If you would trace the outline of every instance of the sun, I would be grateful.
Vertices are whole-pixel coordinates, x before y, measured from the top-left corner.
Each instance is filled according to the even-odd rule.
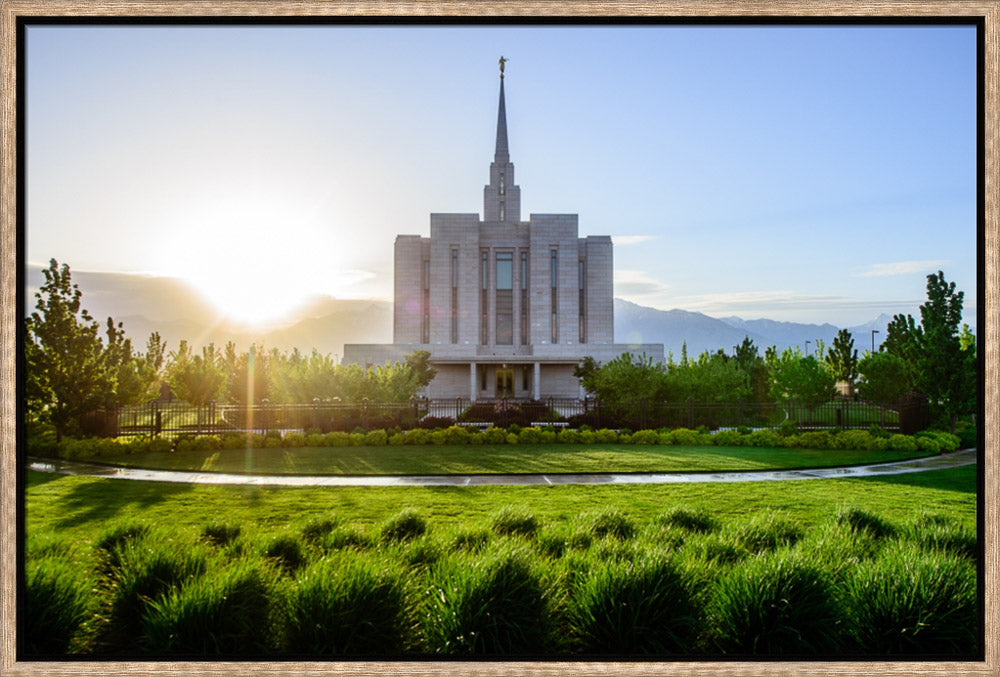
[[[200,226],[190,226],[186,237],[177,238],[166,246],[170,272],[188,281],[219,310],[220,314],[234,324],[261,327],[279,324],[299,306],[317,295],[338,295],[335,257],[327,243],[323,230],[295,220],[275,209],[244,209],[236,214],[231,210],[223,216],[204,219]]]

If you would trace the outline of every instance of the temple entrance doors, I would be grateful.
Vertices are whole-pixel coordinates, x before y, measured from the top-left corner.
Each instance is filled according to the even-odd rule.
[[[495,398],[513,397],[513,389],[514,369],[505,367],[498,367],[495,372]]]

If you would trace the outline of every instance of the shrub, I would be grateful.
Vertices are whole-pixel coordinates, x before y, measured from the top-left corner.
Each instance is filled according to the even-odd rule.
[[[627,540],[633,537],[636,531],[634,523],[630,519],[617,509],[609,509],[596,514],[591,518],[591,533],[598,538],[612,536],[620,540]]]
[[[519,440],[517,435],[509,432],[506,436],[506,443],[510,445],[514,445],[518,444]]]
[[[385,522],[382,526],[380,532],[383,541],[404,541],[423,535],[426,531],[426,521],[413,508],[406,508]]]
[[[619,433],[618,443],[623,444],[630,444],[632,439],[632,433],[623,431]]]
[[[678,506],[656,517],[656,523],[668,526],[678,527],[690,532],[707,533],[714,531],[718,525],[715,519],[704,509],[695,510],[682,506]]]
[[[656,431],[650,430],[641,430],[632,434],[631,441],[632,444],[653,445],[659,444],[659,435]]]
[[[439,446],[445,444],[445,435],[444,430],[435,430],[430,432],[430,443]]]
[[[350,446],[364,446],[366,443],[366,433],[362,432],[353,432],[349,434],[349,442]]]
[[[538,522],[534,515],[521,508],[517,508],[513,506],[505,506],[491,517],[491,526],[494,532],[500,535],[534,536],[538,530],[539,526]]]
[[[480,445],[484,444],[484,438],[483,434],[477,431],[473,431],[469,433],[469,438],[468,443],[471,445]]]
[[[618,435],[616,431],[605,428],[595,431],[595,441],[599,443],[617,443]]]
[[[265,436],[263,446],[265,448],[273,449],[282,447],[282,438],[279,436],[269,434]]]
[[[405,435],[401,433],[395,433],[388,438],[388,444],[392,446],[401,446],[405,444]]]
[[[888,654],[897,653],[945,653],[968,652],[977,646],[976,577],[975,568],[966,561],[944,552],[921,552],[910,544],[895,544],[882,553],[880,557],[857,567],[846,588],[847,629],[856,649],[868,653]]]
[[[526,428],[522,428],[518,434],[518,440],[520,444],[538,444],[541,440],[541,429],[534,427],[528,427]]]
[[[323,434],[317,433],[311,433],[306,436],[306,446],[313,447],[321,447],[325,446],[325,438]]]
[[[931,436],[919,436],[915,438],[917,446],[920,451],[926,452],[932,454],[941,453],[941,444],[937,439]]]
[[[742,446],[745,442],[745,436],[735,431],[718,431],[713,437],[713,443],[717,446]]]
[[[570,444],[576,444],[581,442],[581,434],[577,431],[570,429],[563,429],[557,433],[557,440],[559,443]]]
[[[826,431],[809,431],[801,433],[797,436],[798,442],[795,446],[811,449],[832,449],[834,446],[830,433]]]
[[[302,567],[306,561],[306,556],[300,541],[294,534],[282,534],[271,537],[264,550],[265,557],[275,561],[285,572],[290,573]]]
[[[424,445],[430,443],[430,431],[423,428],[417,428],[406,431],[405,435],[405,444],[410,445]]]
[[[793,435],[798,432],[798,426],[797,422],[791,419],[784,419],[778,427],[777,432],[780,436],[785,437]]]
[[[445,431],[445,440],[447,444],[460,445],[468,444],[469,440],[469,432],[464,428],[460,426],[450,426]]]
[[[918,449],[916,441],[910,436],[899,434],[894,434],[889,438],[888,447],[890,449],[907,452],[914,452]]]
[[[556,442],[556,431],[551,429],[545,429],[540,432],[540,443],[545,444],[552,444]]]
[[[203,526],[201,533],[202,537],[213,544],[219,546],[225,546],[236,540],[242,531],[240,525],[233,525],[222,523],[213,523]]]
[[[800,557],[786,551],[746,559],[720,578],[714,586],[708,608],[708,618],[712,643],[722,652],[728,654],[789,654],[830,652],[839,648],[838,621],[841,611],[827,572]]]
[[[483,439],[485,444],[505,444],[507,440],[507,434],[505,430],[501,428],[491,426],[484,431],[483,432]]]
[[[975,437],[970,444],[964,445],[962,439],[958,436],[942,431],[924,431],[917,434],[918,442],[923,439],[931,439],[937,442],[942,452],[949,452],[957,450],[961,446],[975,446]]]
[[[843,506],[836,511],[835,522],[848,527],[855,532],[865,532],[877,538],[885,538],[891,536],[895,533],[895,528],[889,523],[877,515],[853,506]]]
[[[162,437],[156,437],[149,442],[149,451],[155,453],[162,453],[171,451],[173,445],[169,439]]]
[[[222,445],[225,450],[243,450],[246,446],[246,438],[241,435],[228,435],[222,438]],[[323,446],[323,440],[322,435],[317,435],[318,439],[310,442],[310,446]]]
[[[402,651],[405,633],[405,600],[402,582],[398,573],[366,558],[351,557],[342,561],[325,560],[307,569],[297,580],[288,600],[286,628],[286,649],[295,653],[320,654],[363,654],[388,653]]]
[[[700,435],[695,431],[684,428],[679,428],[670,433],[674,444],[680,446],[697,446],[700,442]]]
[[[331,447],[350,446],[351,442],[351,438],[348,433],[340,431],[325,433],[324,438],[325,441],[324,446]]]
[[[28,654],[62,654],[68,651],[74,636],[80,629],[90,614],[89,604],[93,585],[76,564],[59,559],[47,557],[28,561],[25,567],[25,588],[23,630],[24,646]]]
[[[587,430],[581,430],[579,433],[579,441],[584,444],[593,444],[596,440],[596,435],[593,431]]]
[[[500,557],[480,559],[474,562],[459,560],[439,571],[422,613],[423,642],[428,652],[436,654],[477,654],[498,655],[538,653],[546,646],[549,635],[549,616],[544,594],[538,578],[523,555],[509,553]]]
[[[365,433],[363,437],[364,441],[364,445],[371,446],[385,446],[388,442],[388,435],[384,429],[377,429]],[[352,434],[352,441],[354,439]]]
[[[193,449],[196,451],[217,451],[222,449],[222,442],[219,437],[210,435],[199,435],[193,441]]]
[[[689,652],[699,626],[697,609],[687,579],[671,560],[660,557],[643,557],[636,561],[621,561],[601,563],[593,567],[574,594],[567,613],[574,642],[583,652],[605,654],[676,653]]]
[[[776,549],[780,546],[793,545],[802,537],[802,530],[794,523],[775,513],[754,516],[752,519],[733,528],[732,533],[737,542],[751,552],[758,553]]]
[[[765,447],[772,448],[781,446],[781,437],[777,432],[769,430],[758,430],[748,434],[746,442],[749,446],[756,447]]]
[[[253,655],[265,652],[273,647],[278,634],[275,626],[273,597],[276,585],[276,573],[249,560],[240,560],[228,566],[215,570],[172,592],[161,600],[151,602],[145,617],[144,628],[145,649],[153,653]]]

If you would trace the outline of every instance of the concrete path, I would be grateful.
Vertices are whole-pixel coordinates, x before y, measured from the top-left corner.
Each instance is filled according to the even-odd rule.
[[[920,459],[847,467],[792,470],[731,471],[717,472],[612,473],[488,474],[454,475],[368,476],[265,475],[145,469],[58,460],[29,459],[28,469],[42,472],[133,480],[186,483],[290,486],[473,486],[498,485],[640,484],[726,482],[771,481],[863,477],[901,474],[976,464],[977,458],[976,449],[971,449]]]

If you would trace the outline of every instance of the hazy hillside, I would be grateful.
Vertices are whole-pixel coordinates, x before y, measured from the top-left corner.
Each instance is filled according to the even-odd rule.
[[[318,296],[300,308],[282,325],[259,331],[222,322],[214,308],[186,283],[178,279],[130,274],[73,271],[72,276],[83,292],[83,304],[102,324],[109,315],[120,321],[138,346],[142,346],[153,331],[159,332],[172,351],[183,338],[197,347],[212,342],[220,346],[233,340],[241,350],[253,343],[286,351],[296,347],[307,353],[314,349],[324,354],[342,355],[344,343],[386,343],[392,340],[392,303],[378,300],[344,300]],[[689,356],[721,349],[728,353],[747,336],[762,350],[772,344],[781,349],[793,346],[803,347],[807,339],[813,348],[820,339],[830,345],[839,328],[829,324],[807,324],[760,319],[747,321],[737,317],[717,318],[678,309],[663,311],[615,298],[614,330],[617,343],[660,343],[679,360],[685,340]],[[870,347],[871,329],[877,329],[876,345],[883,339],[890,316],[883,315],[863,325],[851,328],[859,353]],[[34,307],[33,293],[43,280],[40,269],[28,270],[29,295],[25,307],[29,313]]]

